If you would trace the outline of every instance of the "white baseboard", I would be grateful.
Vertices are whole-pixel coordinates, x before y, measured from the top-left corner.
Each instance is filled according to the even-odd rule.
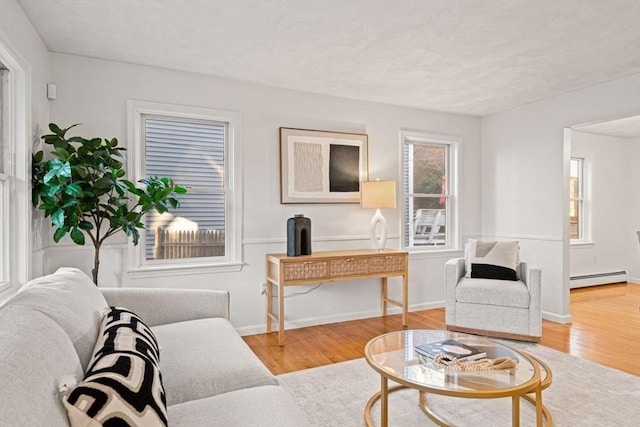
[[[550,312],[542,311],[542,319],[557,323],[565,324],[573,322],[572,321],[572,316],[570,315],[562,315],[555,313]]]
[[[629,277],[628,280],[628,282],[636,284],[639,284],[640,282],[640,277]]]
[[[572,289],[591,286],[616,283],[623,283],[628,281],[628,277],[626,271],[619,271],[615,272],[612,272],[571,277],[570,280],[570,288]]]
[[[360,312],[344,313],[336,315],[322,316],[291,320],[285,320],[285,330],[333,323],[377,317],[381,315],[380,310],[369,310]],[[235,330],[242,336],[260,334],[266,332],[266,324],[259,324],[239,327]],[[571,315],[561,315],[554,313],[542,311],[542,319],[558,323],[565,324],[573,322]],[[409,307],[409,312],[445,307],[445,301],[439,301],[437,302],[416,304]],[[389,314],[400,314],[402,310],[398,307],[391,307],[387,310]],[[274,331],[277,331],[277,324],[273,324]]]
[[[345,313],[335,315],[321,316],[299,319],[285,320],[285,330],[295,329],[305,327],[335,323],[347,321],[363,319],[382,316],[380,310],[370,310],[366,311]],[[259,324],[239,327],[235,330],[242,336],[260,334],[266,332],[266,324]],[[410,312],[444,307],[445,303],[443,300],[438,302],[424,303],[409,306],[408,311]],[[398,307],[388,307],[388,314],[400,314],[402,310]],[[277,324],[273,324],[273,330],[277,332]]]

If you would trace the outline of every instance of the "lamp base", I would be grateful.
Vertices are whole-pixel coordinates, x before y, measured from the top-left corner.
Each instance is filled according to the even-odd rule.
[[[385,219],[381,213],[380,209],[376,209],[376,212],[371,221],[370,226],[370,238],[373,249],[380,251],[384,249],[386,245],[387,235],[387,224]],[[378,224],[380,224],[380,238],[378,239],[376,235],[376,229]]]

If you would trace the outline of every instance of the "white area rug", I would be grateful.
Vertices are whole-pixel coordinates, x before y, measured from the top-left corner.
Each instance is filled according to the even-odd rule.
[[[554,425],[567,427],[640,426],[640,378],[535,344],[524,344],[519,346],[547,363],[553,371],[553,381],[549,388],[543,392],[543,402],[552,414]],[[287,388],[314,425],[325,427],[364,426],[364,408],[367,401],[380,388],[380,376],[362,359],[295,372],[278,376],[280,383]],[[511,426],[511,399],[467,399],[433,396],[428,400],[435,412],[456,426]],[[391,426],[406,427],[435,425],[422,412],[418,405],[418,392],[414,390],[401,390],[391,394],[389,398],[389,422]],[[534,407],[522,398],[521,405],[521,426],[535,426]],[[379,425],[379,407],[377,403],[373,411],[373,420]]]

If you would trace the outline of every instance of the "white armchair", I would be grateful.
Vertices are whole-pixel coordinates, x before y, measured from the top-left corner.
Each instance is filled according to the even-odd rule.
[[[520,262],[520,280],[516,281],[470,278],[465,278],[465,258],[456,258],[448,261],[445,265],[446,299],[445,312],[445,321],[447,330],[535,342],[539,342],[542,334],[541,306],[541,269],[534,265]]]

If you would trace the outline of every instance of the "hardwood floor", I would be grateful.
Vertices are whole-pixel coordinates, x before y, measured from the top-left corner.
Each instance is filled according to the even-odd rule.
[[[571,290],[571,307],[573,323],[569,324],[559,324],[543,320],[542,345],[629,373],[640,376],[640,284],[615,284]],[[245,336],[244,340],[274,375],[363,357],[363,348],[370,339],[383,333],[402,329],[400,315],[392,315],[384,318],[380,317],[295,329],[286,331],[286,346],[280,347],[277,342],[277,333]],[[408,329],[444,329],[444,308],[409,313]]]

